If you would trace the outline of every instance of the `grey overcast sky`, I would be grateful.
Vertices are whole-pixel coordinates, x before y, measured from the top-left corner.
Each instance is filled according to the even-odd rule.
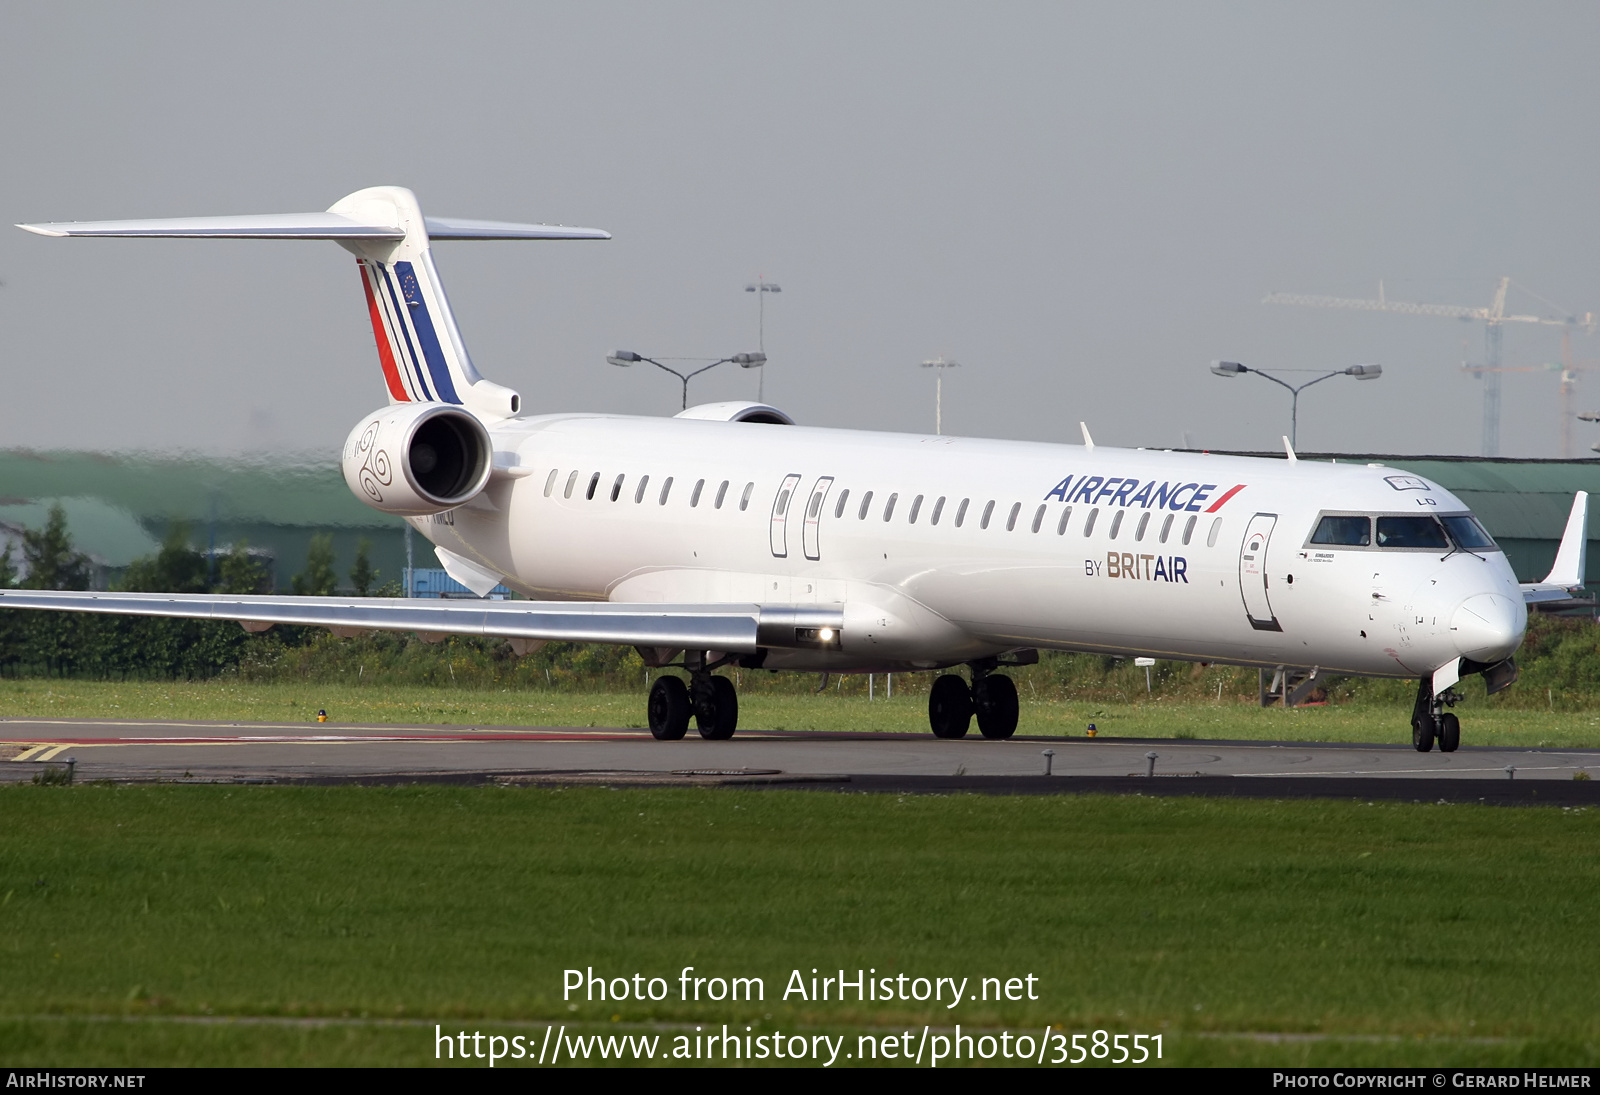
[[[708,359],[756,348],[756,296],[742,290],[759,273],[783,286],[766,309],[767,398],[805,424],[931,432],[934,381],[918,362],[941,353],[962,363],[945,385],[946,432],[1076,442],[1084,418],[1101,444],[1269,449],[1287,429],[1288,396],[1259,378],[1217,379],[1206,368],[1213,358],[1297,370],[1382,362],[1381,381],[1328,380],[1302,400],[1301,449],[1476,454],[1482,385],[1459,368],[1484,356],[1482,325],[1441,319],[1262,305],[1269,290],[1372,297],[1481,305],[1508,274],[1516,312],[1598,311],[1600,6],[1586,3],[701,3],[6,3],[0,4],[0,208],[5,222],[317,210],[369,184],[408,185],[432,214],[600,226],[615,233],[610,243],[439,243],[435,256],[479,370],[522,391],[528,409],[675,413],[677,383],[654,369],[607,366],[610,349]],[[45,240],[6,227],[0,234],[0,336],[7,393],[0,405],[0,447],[329,452],[385,394],[353,262],[332,243]],[[1503,453],[1558,456],[1557,374],[1506,375]],[[1559,358],[1559,331],[1511,327],[1505,335],[1505,364],[1537,367]],[[756,376],[726,365],[694,383],[693,400],[755,398]],[[1583,374],[1577,409],[1600,409],[1599,371]],[[1600,367],[1600,336],[1577,335],[1572,352]],[[1578,424],[1575,450],[1586,454],[1600,427]]]

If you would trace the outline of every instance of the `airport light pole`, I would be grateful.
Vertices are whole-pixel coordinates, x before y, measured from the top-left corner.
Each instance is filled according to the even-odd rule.
[[[1255,374],[1282,386],[1291,393],[1291,426],[1290,441],[1291,447],[1297,447],[1297,407],[1299,393],[1312,385],[1337,376],[1351,376],[1359,380],[1370,380],[1379,378],[1382,374],[1382,366],[1378,364],[1357,364],[1344,369],[1332,371],[1298,386],[1292,385],[1262,370],[1249,368],[1237,362],[1218,361],[1212,364],[1211,371],[1220,377],[1233,377],[1248,373]]]
[[[756,294],[758,301],[758,350],[764,355],[764,305],[766,294],[783,292],[780,285],[766,282],[763,275],[758,275],[757,281],[746,286],[744,291]],[[758,402],[764,402],[764,369],[758,381]]]
[[[686,374],[655,359],[629,351],[618,350],[606,358],[608,363],[621,367],[628,367],[640,361],[648,362],[679,378],[682,384],[682,409],[687,409],[687,397],[688,383],[692,378],[721,364],[733,362],[743,368],[760,368],[766,361],[765,353],[741,353],[718,360]]]
[[[948,361],[941,356],[935,359],[922,361],[922,367],[934,369],[936,378],[936,435],[942,435],[942,379],[945,371],[951,368],[960,367],[958,362]]]

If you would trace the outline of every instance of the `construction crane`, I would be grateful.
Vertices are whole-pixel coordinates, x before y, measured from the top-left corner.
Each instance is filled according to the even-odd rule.
[[[1505,304],[1511,278],[1501,277],[1491,302],[1487,307],[1430,304],[1387,300],[1380,280],[1378,299],[1356,299],[1317,295],[1271,293],[1264,298],[1263,303],[1363,310],[1463,320],[1481,320],[1485,325],[1486,364],[1480,367],[1467,365],[1468,370],[1481,378],[1484,384],[1481,450],[1485,457],[1498,457],[1501,396],[1501,373],[1507,371],[1501,364],[1502,328],[1507,322],[1564,327],[1568,333],[1575,327],[1594,334],[1597,324],[1594,312],[1563,317],[1517,314],[1505,314]],[[1570,369],[1563,378],[1564,387],[1569,384]]]

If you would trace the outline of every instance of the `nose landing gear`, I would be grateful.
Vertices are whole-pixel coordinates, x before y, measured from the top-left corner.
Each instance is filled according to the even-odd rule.
[[[1441,752],[1455,752],[1460,745],[1460,725],[1458,717],[1446,710],[1461,699],[1460,695],[1449,689],[1437,695],[1433,693],[1431,677],[1422,677],[1420,681],[1412,718],[1413,746],[1419,752],[1430,752],[1436,740]]]

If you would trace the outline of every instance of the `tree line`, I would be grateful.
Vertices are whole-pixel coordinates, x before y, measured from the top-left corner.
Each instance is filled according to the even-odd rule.
[[[236,668],[245,660],[306,643],[313,628],[274,628],[274,633],[248,634],[235,622],[19,610],[0,611],[0,673],[113,678],[140,677],[207,678]],[[134,560],[111,585],[114,590],[132,592],[254,594],[270,592],[268,567],[241,542],[211,560],[191,543],[188,526],[174,522],[156,554]],[[9,543],[0,558],[0,587],[48,590],[88,590],[93,572],[91,560],[73,546],[62,507],[53,505],[42,528],[23,530],[20,561]],[[313,536],[305,569],[292,577],[291,586],[297,595],[330,595],[338,585],[331,535]],[[400,595],[399,582],[375,591],[376,573],[370,565],[370,543],[362,540],[349,578],[358,595]]]

